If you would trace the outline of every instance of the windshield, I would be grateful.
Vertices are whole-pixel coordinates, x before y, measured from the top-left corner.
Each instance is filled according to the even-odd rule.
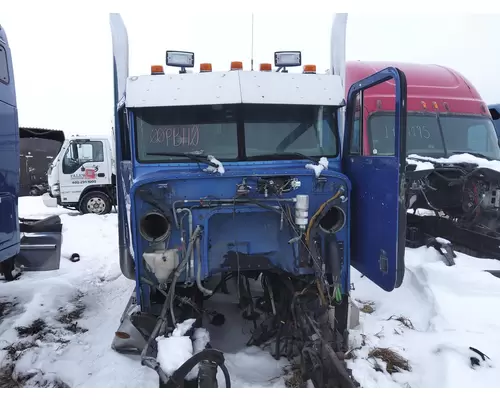
[[[320,156],[337,157],[337,141],[336,108],[327,106],[293,105],[278,105],[238,104],[234,105],[174,107],[161,107],[135,110],[135,123],[138,160],[142,162],[193,161],[185,158],[177,157],[171,153],[192,153],[203,155],[211,155],[220,160],[271,159],[276,158],[281,154],[287,153],[286,158],[301,158],[293,153],[300,153],[306,156]],[[147,155],[159,152],[170,153],[169,155]]]
[[[480,117],[460,115],[439,115],[439,121],[436,115],[424,114],[409,114],[407,122],[407,154],[415,154],[433,157],[447,157],[459,153],[472,153],[494,159],[500,159],[500,151],[493,122],[488,117]],[[372,154],[377,155],[394,155],[394,114],[384,113],[370,116],[368,125]]]

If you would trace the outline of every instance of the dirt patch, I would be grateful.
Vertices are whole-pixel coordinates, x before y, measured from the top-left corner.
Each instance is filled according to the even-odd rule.
[[[358,299],[355,300],[362,305],[359,310],[364,313],[371,314],[375,311],[375,302],[371,301],[362,301]]]
[[[15,374],[15,367],[13,363],[9,363],[0,369],[0,388],[69,388],[70,386],[60,379],[54,376],[49,376],[39,371],[33,372],[29,374]]]
[[[299,365],[291,365],[284,368],[285,378],[284,377],[285,386],[288,388],[307,388],[307,382],[304,382],[303,376]]]
[[[0,388],[18,388],[22,387],[17,381],[17,380],[13,378],[14,369],[14,365],[13,364],[9,364],[4,367],[0,368]]]
[[[360,310],[361,312],[369,314],[373,313],[375,310],[372,305],[368,304],[365,304]]]
[[[69,331],[75,333],[82,333],[87,332],[87,329],[79,326],[77,320],[81,319],[84,313],[85,309],[85,305],[82,301],[83,293],[80,292],[73,300],[68,307],[64,308],[62,307],[58,310],[60,315],[56,318],[60,323],[64,324],[64,328]]]
[[[5,298],[0,298],[0,321],[11,313],[17,305],[16,299],[15,297],[12,301]]]
[[[414,327],[410,319],[407,318],[403,316],[396,317],[395,315],[394,315],[387,319],[390,320],[395,320],[399,322],[405,327],[409,329],[414,330]]]
[[[403,371],[412,371],[408,361],[403,357],[394,351],[388,348],[375,348],[369,352],[368,357],[376,360],[380,360],[386,363],[386,371],[391,374]],[[382,372],[382,367],[376,362],[375,369]]]
[[[59,378],[51,374],[46,374],[41,371],[37,371],[32,373],[18,376],[17,380],[21,383],[22,387],[43,388],[70,388],[70,386]]]
[[[15,328],[18,333],[19,337],[25,337],[38,335],[40,334],[46,329],[47,325],[45,321],[39,318],[38,318],[29,325],[27,326],[23,326],[17,327]]]
[[[60,332],[61,328],[53,325],[49,326],[45,320],[38,318],[29,325],[25,326],[20,326],[15,328],[20,338],[32,338],[33,343],[37,340],[44,340],[48,334],[52,336],[49,341],[57,343],[68,343],[68,340],[61,338],[61,336],[64,336],[64,332]],[[60,314],[55,318],[59,323],[63,324],[63,329],[73,333],[82,333],[88,330],[78,325],[78,321],[82,316],[85,310],[85,306],[82,301],[83,294],[79,293],[66,307],[62,307],[58,310]]]
[[[24,342],[19,342],[15,343],[3,348],[3,350],[7,351],[8,356],[12,361],[16,361],[21,358],[24,353],[28,350],[35,347],[39,346],[35,343],[31,341],[22,341]]]
[[[78,321],[83,315],[86,307],[82,301],[83,294],[80,293],[65,307],[60,308],[58,314],[55,319],[58,322],[46,320],[39,318],[35,320],[30,324],[26,326],[19,326],[15,328],[19,337],[17,341],[2,349],[7,351],[6,364],[0,368],[0,388],[30,387],[43,388],[67,388],[70,386],[54,375],[45,373],[42,371],[32,371],[28,374],[23,375],[15,373],[15,363],[25,354],[31,350],[45,345],[62,344],[59,348],[63,347],[70,342],[71,335],[67,336],[69,332],[76,334],[88,331],[78,325]],[[2,304],[7,304],[1,309],[4,316],[6,309],[12,309],[14,306],[12,302],[3,302]]]

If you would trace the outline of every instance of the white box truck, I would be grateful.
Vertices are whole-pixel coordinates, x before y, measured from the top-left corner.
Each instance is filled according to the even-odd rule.
[[[77,135],[66,139],[59,152],[49,167],[47,175],[49,190],[43,197],[44,205],[52,207],[59,205],[65,208],[77,210],[82,213],[89,213],[104,214],[109,213],[116,204],[116,169],[112,136],[102,135],[81,136]]]

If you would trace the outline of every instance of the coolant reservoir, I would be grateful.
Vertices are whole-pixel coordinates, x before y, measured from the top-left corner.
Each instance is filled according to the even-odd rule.
[[[179,255],[177,249],[171,249],[165,250],[156,251],[152,253],[144,253],[143,256],[145,262],[148,268],[156,277],[160,284],[166,283],[168,279],[178,264],[179,262]]]

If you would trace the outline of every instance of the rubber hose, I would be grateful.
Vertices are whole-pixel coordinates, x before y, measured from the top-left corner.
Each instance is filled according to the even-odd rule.
[[[176,269],[169,289],[170,299],[170,309],[172,320],[173,327],[175,325],[176,321],[173,306],[175,295],[175,286],[179,277],[183,271],[186,267],[189,260],[193,252],[194,243],[198,236],[201,230],[201,226],[197,226],[195,230],[192,232],[191,236],[186,253],[186,255],[179,265]]]
[[[207,348],[196,354],[186,361],[171,375],[169,379],[166,383],[166,386],[172,388],[176,387],[180,387],[179,382],[184,380],[188,373],[193,369],[195,365],[204,360],[216,363],[221,369],[225,377],[226,389],[231,387],[230,377],[227,369],[224,364],[224,358],[223,353],[215,349]]]
[[[340,283],[341,269],[341,256],[337,238],[335,234],[327,234],[325,242],[325,263],[328,268],[331,275],[333,282],[329,283]]]
[[[211,290],[207,289],[202,285],[201,278],[201,269],[202,265],[201,260],[201,242],[199,238],[199,236],[196,240],[196,250],[197,266],[196,281],[198,289],[205,295],[210,297],[213,293]]]

